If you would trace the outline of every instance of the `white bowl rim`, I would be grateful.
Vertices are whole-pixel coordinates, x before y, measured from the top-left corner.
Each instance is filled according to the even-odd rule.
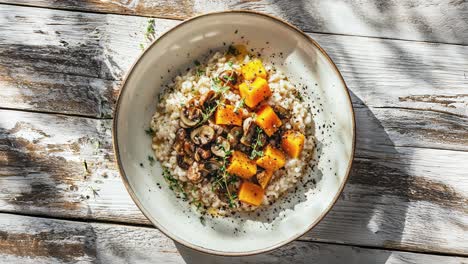
[[[308,232],[318,224],[329,212],[336,203],[344,188],[349,178],[355,154],[356,131],[355,120],[355,113],[353,107],[349,90],[341,74],[336,65],[322,47],[312,38],[297,27],[290,23],[280,18],[267,14],[255,11],[245,10],[229,10],[225,11],[210,12],[194,16],[185,20],[164,32],[161,36],[153,40],[143,51],[129,69],[122,82],[120,92],[115,106],[112,132],[114,153],[119,173],[123,181],[124,185],[134,202],[146,218],[161,232],[171,239],[189,248],[197,251],[214,255],[225,256],[246,256],[259,254],[271,251],[290,243]],[[319,217],[306,228],[304,232],[300,233],[272,246],[256,250],[241,252],[233,252],[219,251],[205,248],[188,242],[182,239],[178,239],[170,231],[166,229],[154,218],[145,210],[130,185],[123,167],[120,157],[120,153],[117,138],[117,126],[121,99],[126,87],[127,80],[131,75],[143,56],[160,40],[168,36],[173,31],[181,26],[197,19],[214,15],[227,14],[229,13],[235,13],[260,16],[265,18],[274,20],[304,36],[311,44],[315,46],[328,61],[341,81],[350,104],[350,110],[352,117],[352,142],[351,155],[348,164],[345,176],[341,184],[332,201]]]

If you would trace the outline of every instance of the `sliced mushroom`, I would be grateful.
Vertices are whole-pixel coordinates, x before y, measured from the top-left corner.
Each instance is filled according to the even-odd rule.
[[[255,125],[252,118],[250,117],[246,119],[245,119],[243,123],[243,135],[240,140],[240,142],[244,145],[249,146],[251,145],[255,135]]]
[[[198,124],[201,120],[202,116],[202,112],[200,108],[192,107],[183,107],[180,112],[180,121],[179,123],[181,127],[185,128],[189,128],[194,126]]]
[[[186,177],[192,182],[195,183],[201,182],[203,179],[202,174],[202,170],[204,170],[204,165],[197,162],[193,162],[191,166],[188,168]]]
[[[190,169],[188,168],[192,165],[193,161],[191,158],[185,155],[177,155],[177,165],[181,168],[185,170]]]
[[[211,152],[202,148],[197,148],[197,150],[195,152],[194,157],[196,161],[201,161],[209,159],[211,156]]]
[[[195,129],[191,132],[190,137],[193,143],[197,145],[205,145],[209,143],[213,140],[215,136],[215,132],[213,128],[207,125],[203,125]]]
[[[204,163],[204,168],[210,173],[208,174],[217,173],[218,170],[221,169],[222,165],[220,162],[215,159],[211,159]]]
[[[238,76],[235,70],[226,70],[222,72],[221,72],[218,77],[221,82],[231,87],[237,84],[238,80]]]
[[[230,150],[230,144],[227,139],[226,139],[222,137],[218,137],[216,140],[215,145],[214,143],[211,147],[211,152],[215,155],[220,157],[224,157],[226,154],[226,152]]]
[[[283,107],[279,105],[275,105],[273,108],[275,112],[276,113],[277,113],[280,119],[290,119],[291,117],[291,112],[286,109]]]
[[[191,155],[194,153],[195,149],[195,145],[191,142],[187,140],[185,141],[184,141],[183,145],[183,149],[186,154]]]
[[[216,91],[210,90],[208,92],[202,95],[201,96],[199,100],[200,107],[201,106],[205,108],[209,106],[211,104],[217,99],[218,99],[219,96],[220,95],[214,92]]]
[[[176,141],[173,146],[173,148],[176,152],[179,155],[183,155],[185,154],[184,149],[184,143],[180,141]]]
[[[227,139],[229,143],[232,147],[235,147],[238,143],[241,137],[242,137],[242,132],[243,134],[242,128],[236,126],[232,128],[227,135]]]
[[[179,128],[176,133],[176,140],[181,141],[185,140],[185,139],[187,135],[187,133],[185,129],[181,128]]]
[[[216,136],[220,136],[224,131],[224,128],[222,126],[218,125],[211,121],[210,120],[208,125],[214,129]]]

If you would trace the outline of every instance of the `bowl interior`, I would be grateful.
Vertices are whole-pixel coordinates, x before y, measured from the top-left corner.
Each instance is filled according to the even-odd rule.
[[[259,253],[274,248],[300,236],[319,221],[332,205],[338,196],[346,179],[352,160],[354,144],[354,117],[347,89],[335,67],[323,52],[306,37],[295,29],[280,21],[261,14],[241,12],[227,12],[200,16],[178,26],[158,39],[142,56],[129,73],[119,99],[114,129],[115,146],[121,171],[130,193],[137,204],[147,217],[161,230],[172,238],[192,248],[212,253],[231,255]],[[158,102],[158,95],[163,85],[192,65],[195,59],[201,60],[212,50],[221,50],[232,44],[247,44],[248,49],[253,49],[285,72],[292,82],[298,85],[309,102],[314,116],[317,147],[314,160],[315,166],[298,185],[299,191],[294,195],[286,195],[258,217],[256,213],[239,218],[202,218],[185,203],[177,198],[163,179],[160,164],[149,165],[148,156],[153,156],[151,148],[151,138],[145,133]]]

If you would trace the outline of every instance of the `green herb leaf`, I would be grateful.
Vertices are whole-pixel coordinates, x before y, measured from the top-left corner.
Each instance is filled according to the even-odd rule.
[[[238,102],[237,102],[235,107],[234,109],[234,113],[237,113],[240,108],[244,108],[245,104],[245,98],[243,98]]]
[[[150,127],[146,129],[145,132],[147,135],[153,136],[155,131]]]
[[[198,69],[197,70],[196,74],[197,76],[198,77],[199,77],[205,74],[205,71]]]
[[[155,29],[155,20],[153,19],[149,19],[147,23],[145,36],[148,40],[152,40],[154,39]]]
[[[258,127],[256,129],[257,136],[253,145],[251,154],[249,158],[253,160],[254,159],[257,157],[263,157],[264,154],[263,151],[259,150],[257,150],[263,146],[263,144],[261,140],[263,130]]]
[[[153,156],[148,155],[148,159],[151,167],[152,166],[153,166],[155,162],[155,160]]]
[[[230,68],[232,68],[233,64],[233,62],[232,61],[228,61],[228,63],[227,63]]]

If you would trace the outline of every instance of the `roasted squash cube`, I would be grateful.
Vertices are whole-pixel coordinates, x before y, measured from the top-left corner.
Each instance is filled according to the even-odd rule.
[[[264,191],[261,186],[258,185],[247,181],[244,181],[241,186],[239,190],[238,196],[240,201],[254,206],[258,206],[262,203],[264,196]]]
[[[266,170],[276,171],[284,166],[286,162],[286,157],[284,153],[280,150],[275,148],[270,145],[268,145],[264,150],[263,156],[258,159],[257,158],[256,164]]]
[[[245,99],[245,104],[249,107],[253,108],[259,104],[262,101],[270,97],[272,93],[266,80],[258,76],[251,84],[243,83],[239,85],[239,90],[241,97]]]
[[[255,161],[249,159],[249,157],[245,154],[239,151],[233,151],[230,164],[227,168],[227,173],[232,174],[245,179],[248,179],[255,175],[257,171],[257,167]]]
[[[269,170],[265,170],[257,174],[256,177],[258,182],[263,189],[265,189],[270,181],[273,175],[273,171]]]
[[[258,77],[265,79],[267,78],[267,73],[260,59],[255,59],[250,61],[241,67],[241,72],[245,80],[252,80]]]
[[[300,155],[302,151],[304,146],[305,136],[301,133],[297,131],[291,130],[287,130],[283,135],[281,141],[281,147],[290,157],[294,158],[298,158]]]
[[[282,124],[281,120],[280,119],[269,105],[264,105],[266,106],[261,107],[256,113],[255,123],[269,136],[272,136],[279,128]]]
[[[230,125],[241,126],[242,124],[242,115],[239,110],[236,114],[235,110],[235,107],[231,105],[226,105],[224,106],[218,106],[217,110],[215,114],[215,123],[218,125]]]

